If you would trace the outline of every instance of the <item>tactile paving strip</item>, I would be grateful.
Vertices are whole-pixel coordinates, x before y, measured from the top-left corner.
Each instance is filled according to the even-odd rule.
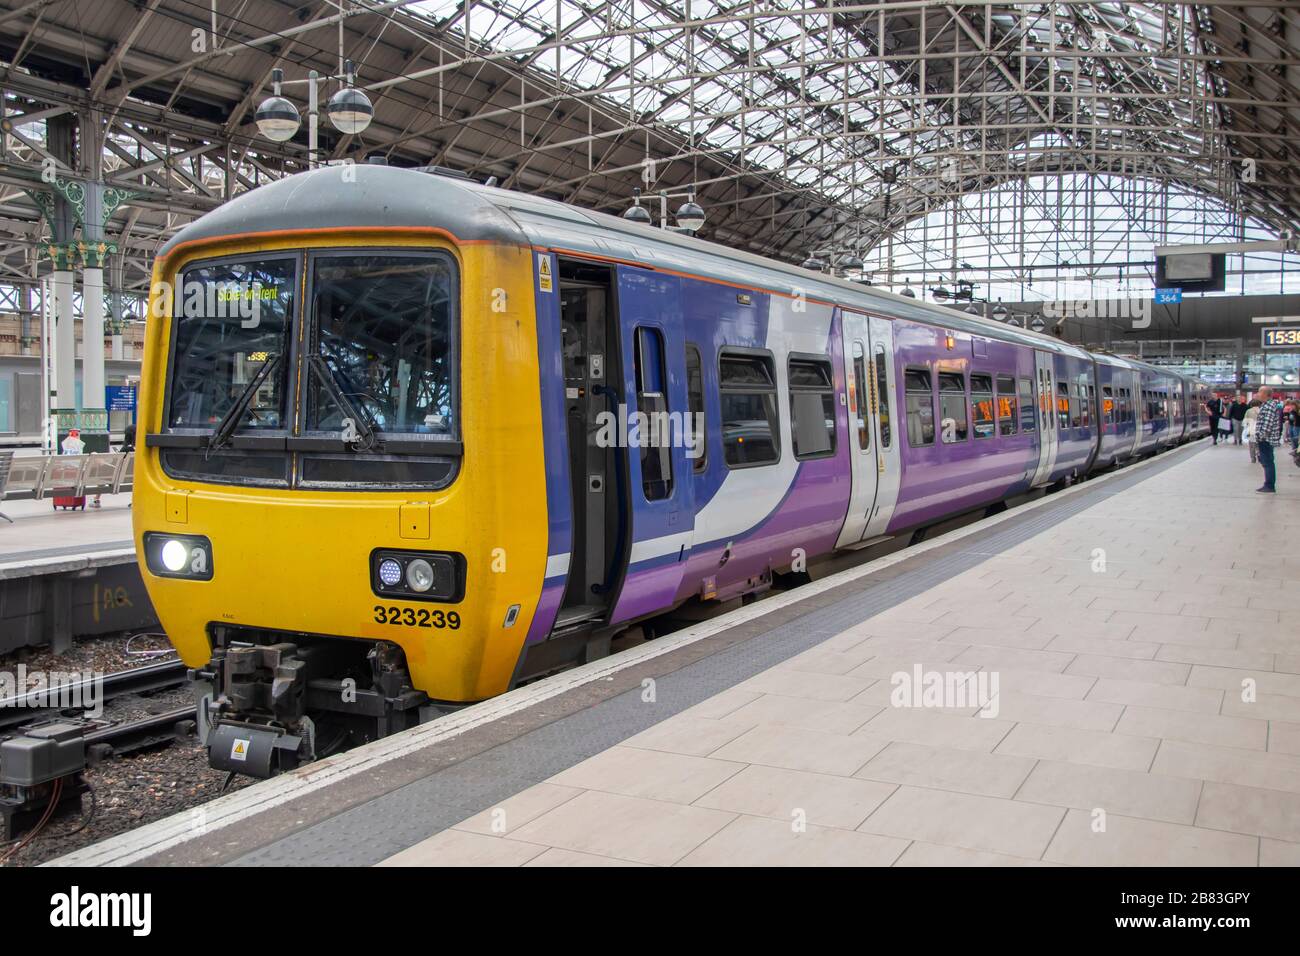
[[[519,792],[554,775],[855,625],[962,573],[1113,496],[1186,460],[1182,457],[1155,463],[1066,499],[957,542],[952,551],[933,558],[891,580],[874,582],[869,578],[852,594],[656,679],[656,703],[648,704],[638,688],[551,722],[485,752],[469,758],[242,855],[227,865],[357,866],[374,864]]]

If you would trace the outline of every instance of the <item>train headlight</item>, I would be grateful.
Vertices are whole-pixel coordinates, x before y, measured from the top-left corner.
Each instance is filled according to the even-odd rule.
[[[179,539],[169,539],[163,546],[161,552],[162,562],[166,569],[174,573],[182,571],[188,562],[189,551]]]
[[[423,559],[414,559],[408,565],[406,571],[406,583],[413,590],[420,593],[428,592],[434,583],[434,572],[429,562]]]
[[[460,554],[403,551],[388,549],[377,549],[370,556],[370,573],[372,588],[375,594],[386,597],[453,603],[461,600],[464,594],[465,560]]]
[[[147,532],[143,539],[145,562],[150,572],[157,576],[198,580],[211,580],[213,576],[212,544],[205,536],[189,535],[175,535]]]

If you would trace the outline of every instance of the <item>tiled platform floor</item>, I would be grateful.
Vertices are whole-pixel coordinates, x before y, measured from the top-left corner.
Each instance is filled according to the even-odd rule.
[[[743,865],[747,864],[992,865],[1300,865],[1300,485],[1300,470],[1283,457],[1276,497],[1254,493],[1261,476],[1241,448],[1218,446],[1203,451],[903,604],[877,616],[388,859],[387,865]],[[996,674],[998,695],[980,715],[981,698],[949,699],[947,707],[893,707],[891,677],[919,666],[924,672]]]
[[[129,545],[132,537],[130,493],[117,495],[104,495],[101,509],[87,507],[85,511],[55,511],[51,499],[39,501],[16,500],[0,501],[0,511],[15,519],[12,524],[0,520],[0,563],[20,560],[32,554],[48,554],[56,550],[68,549],[97,550],[103,547]]]

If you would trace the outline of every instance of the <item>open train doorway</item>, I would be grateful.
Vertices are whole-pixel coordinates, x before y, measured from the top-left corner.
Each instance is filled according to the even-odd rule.
[[[619,557],[627,526],[622,479],[624,464],[618,459],[625,451],[621,444],[602,441],[602,412],[618,414],[619,392],[615,384],[621,381],[613,273],[609,266],[561,258],[558,265],[566,415],[573,519],[572,544],[568,580],[556,624],[557,631],[600,620],[607,614],[621,571]]]

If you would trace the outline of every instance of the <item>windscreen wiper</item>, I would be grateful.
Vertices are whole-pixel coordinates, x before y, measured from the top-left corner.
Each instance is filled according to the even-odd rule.
[[[243,420],[255,395],[275,367],[279,364],[281,356],[277,354],[263,364],[239,394],[234,402],[220,420],[209,438],[204,456],[206,461],[216,451],[227,445],[234,431]]]
[[[342,392],[328,364],[322,355],[316,354],[309,359],[311,368],[315,371],[327,393],[347,419],[351,420],[355,428],[356,436],[354,440],[344,439],[357,450],[366,451],[370,450],[375,446],[376,433],[366,416]]]

